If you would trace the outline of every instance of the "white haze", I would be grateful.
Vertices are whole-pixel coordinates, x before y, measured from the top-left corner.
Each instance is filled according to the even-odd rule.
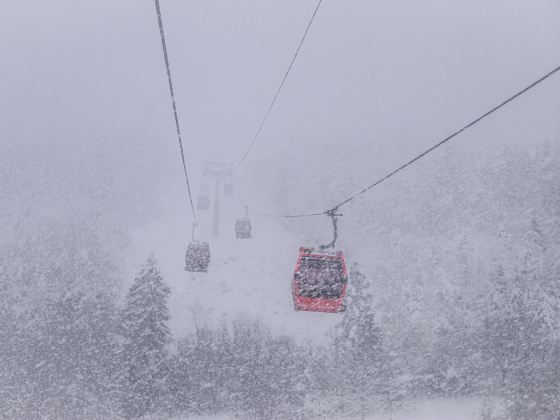
[[[232,238],[232,222],[246,203],[252,211],[277,214],[317,212],[329,209],[444,138],[560,64],[560,3],[556,0],[438,0],[412,1],[324,0],[300,54],[257,143],[235,175],[236,199],[223,201],[222,238],[213,245],[213,266],[207,276],[184,273],[184,254],[192,221],[176,135],[153,0],[3,0],[0,8],[0,244],[7,246],[40,236],[44,226],[76,226],[94,230],[118,264],[105,283],[92,285],[92,289],[115,288],[123,298],[147,255],[154,251],[171,292],[170,303],[172,333],[179,338],[206,322],[211,325],[237,317],[260,319],[275,334],[284,334],[315,346],[331,342],[338,317],[293,312],[290,283],[299,246],[328,242],[333,234],[327,217],[295,220],[253,218],[255,240],[238,245]],[[515,249],[503,249],[523,237],[530,220],[548,214],[530,203],[530,191],[538,200],[554,189],[554,174],[540,182],[541,173],[525,168],[531,180],[511,194],[520,199],[499,209],[493,200],[518,173],[516,156],[528,156],[551,169],[560,146],[560,78],[557,74],[429,156],[341,209],[339,246],[370,278],[376,293],[372,301],[379,319],[395,328],[391,305],[409,292],[419,304],[417,328],[430,331],[440,309],[435,287],[452,288],[446,277],[454,269],[456,238],[466,236],[475,250],[469,254],[481,272],[492,272],[497,265],[516,259]],[[203,161],[237,162],[246,150],[280,82],[317,2],[310,0],[160,0],[193,196],[197,200]],[[26,284],[20,287],[35,306],[43,300],[43,291]],[[397,284],[388,282],[410,278],[422,265],[429,266],[417,282]],[[210,239],[210,219],[202,214],[201,238]],[[465,286],[474,297],[486,283]],[[510,239],[502,239],[498,224],[503,223]],[[388,341],[399,340],[396,328],[390,330]],[[508,219],[524,226],[508,226]]]

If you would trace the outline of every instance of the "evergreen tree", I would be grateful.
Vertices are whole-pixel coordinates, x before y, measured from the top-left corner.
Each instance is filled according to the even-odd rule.
[[[265,418],[275,418],[282,419],[286,418],[295,419],[302,417],[302,410],[305,400],[307,384],[306,376],[308,367],[306,353],[296,346],[292,339],[284,337],[270,339],[266,345],[266,356],[262,366],[261,375],[265,380],[269,395],[263,401],[265,405]]]
[[[346,388],[359,402],[359,413],[363,418],[368,410],[368,403],[376,398],[380,398],[386,401],[391,385],[390,362],[387,351],[384,347],[381,330],[376,324],[373,306],[373,300],[366,277],[353,266],[349,278],[350,287],[348,308],[338,328],[338,333],[334,341],[337,364],[344,370],[338,374]]]
[[[503,399],[510,418],[530,420],[555,418],[546,407],[558,407],[557,392],[559,381],[551,371],[557,371],[554,367],[557,363],[556,347],[553,342],[552,335],[543,315],[541,299],[527,280],[519,275],[509,279],[501,271],[493,282],[486,315],[484,319],[481,339],[484,358],[486,359],[489,369],[496,381],[492,389],[498,390]]]
[[[88,228],[71,223],[63,224],[50,221],[43,222],[17,230],[12,243],[0,245],[0,352],[0,418],[5,414],[9,418],[89,418],[112,419],[117,400],[114,382],[118,364],[118,349],[116,333],[115,279],[113,272],[116,262],[97,235]],[[2,376],[9,378],[4,383]]]
[[[122,316],[122,335],[124,339],[122,354],[125,370],[124,374],[123,405],[125,415],[132,418],[159,411],[164,408],[163,401],[168,385],[168,369],[169,363],[168,346],[171,341],[171,334],[167,324],[170,318],[167,305],[170,292],[156,266],[156,259],[152,254],[136,278],[128,293]]]
[[[115,338],[114,319],[115,312],[111,299],[105,296],[89,297],[76,295],[58,298],[36,312],[28,324],[36,332],[26,340],[27,352],[26,374],[35,379],[29,386],[29,391],[35,397],[30,400],[34,412],[52,418],[112,418],[116,397],[113,383],[116,378],[118,352]]]
[[[193,411],[193,400],[192,395],[195,389],[196,385],[192,379],[192,363],[194,350],[195,346],[193,337],[189,335],[177,341],[177,353],[173,355],[170,361],[169,392],[169,400],[174,412],[181,414]]]
[[[235,369],[234,380],[230,385],[233,391],[232,396],[236,410],[245,418],[266,418],[269,413],[267,402],[271,392],[267,379],[263,373],[266,361],[267,343],[270,339],[270,333],[260,321],[235,320],[232,325],[232,364]]]
[[[189,358],[190,362],[188,367],[191,380],[191,392],[194,412],[198,414],[210,413],[215,414],[220,408],[219,396],[220,386],[220,376],[226,365],[222,360],[223,357],[227,357],[227,351],[220,351],[220,338],[218,332],[207,328],[200,327],[196,329],[195,339],[196,341]]]

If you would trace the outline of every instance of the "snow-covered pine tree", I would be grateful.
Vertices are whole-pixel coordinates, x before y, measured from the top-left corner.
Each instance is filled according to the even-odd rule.
[[[192,394],[196,385],[193,381],[191,369],[191,360],[192,362],[195,346],[194,336],[188,335],[176,342],[177,352],[171,358],[170,364],[169,387],[169,400],[173,413],[186,413],[192,411],[193,401]]]
[[[369,283],[364,275],[355,266],[350,270],[349,281],[350,286],[348,308],[337,328],[338,332],[334,341],[337,364],[342,370],[339,375],[344,385],[350,393],[358,399],[359,405],[359,413],[363,418],[368,410],[369,403],[376,399],[381,399],[387,402],[388,394],[391,388],[391,371],[388,353],[384,347],[381,329],[376,325],[373,307],[373,299],[369,289]]]
[[[107,296],[88,297],[81,295],[71,295],[48,302],[45,307],[37,310],[26,325],[37,331],[22,342],[28,349],[26,352],[25,375],[33,380],[27,390],[33,396],[27,406],[33,410],[25,415],[30,417],[43,416],[50,418],[69,418],[108,419],[113,417],[115,404],[117,400],[113,384],[118,365],[118,346],[115,339],[115,309],[111,298]]]
[[[219,396],[219,381],[220,371],[226,366],[220,362],[221,358],[224,354],[219,351],[220,337],[218,332],[207,327],[197,327],[195,334],[195,344],[190,355],[189,375],[191,379],[191,387],[192,411],[198,415],[210,414],[215,414],[220,407]]]
[[[558,381],[550,372],[554,371],[555,346],[551,339],[550,329],[545,321],[541,305],[542,300],[525,279],[520,274],[508,279],[501,270],[493,281],[483,325],[481,341],[484,358],[487,362],[488,370],[498,380],[491,389],[498,390],[504,401],[505,408],[512,419],[544,419],[555,418],[548,408],[556,409]]]
[[[308,364],[305,357],[308,356],[302,348],[298,347],[292,339],[288,337],[269,338],[266,347],[266,353],[261,375],[265,378],[268,390],[267,407],[265,411],[265,417],[271,419],[283,419],[288,418],[292,419],[305,418],[302,412],[305,403],[306,391],[308,386],[307,375]]]
[[[169,360],[168,347],[171,341],[171,334],[167,323],[170,318],[167,303],[170,293],[169,289],[156,266],[156,258],[151,254],[142,269],[135,279],[128,293],[122,316],[121,334],[124,338],[122,353],[124,372],[122,396],[124,413],[127,417],[134,418],[147,414],[154,413],[164,408],[164,402],[167,386]]]
[[[270,333],[260,321],[239,319],[232,322],[232,358],[231,362],[234,367],[235,382],[231,383],[233,391],[231,396],[236,408],[237,414],[244,418],[271,418],[268,408],[271,394],[270,384],[265,373],[268,351],[267,346],[271,339]]]

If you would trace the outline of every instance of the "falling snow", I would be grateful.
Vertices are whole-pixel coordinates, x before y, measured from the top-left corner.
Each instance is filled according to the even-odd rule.
[[[421,2],[317,1],[159,1],[182,138],[179,147],[154,0],[59,0],[52,2],[30,0],[3,5],[0,40],[0,420],[188,419],[551,420],[560,418],[560,77],[556,72],[523,95],[371,189],[371,185],[559,65],[560,5],[552,1],[530,2],[444,1]]]

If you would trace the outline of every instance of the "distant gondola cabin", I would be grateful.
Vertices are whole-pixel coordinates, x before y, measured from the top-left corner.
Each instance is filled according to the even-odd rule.
[[[252,237],[252,227],[250,219],[247,217],[243,217],[245,218],[240,218],[235,221],[235,227],[234,227],[236,238],[241,239],[247,239]]]
[[[202,242],[197,241],[189,243],[187,248],[186,255],[186,261],[185,270],[191,272],[207,272],[211,257],[210,254],[209,244],[206,242]]]
[[[208,194],[201,194],[200,196],[199,194],[197,205],[198,210],[208,210],[210,206],[210,199]]]

